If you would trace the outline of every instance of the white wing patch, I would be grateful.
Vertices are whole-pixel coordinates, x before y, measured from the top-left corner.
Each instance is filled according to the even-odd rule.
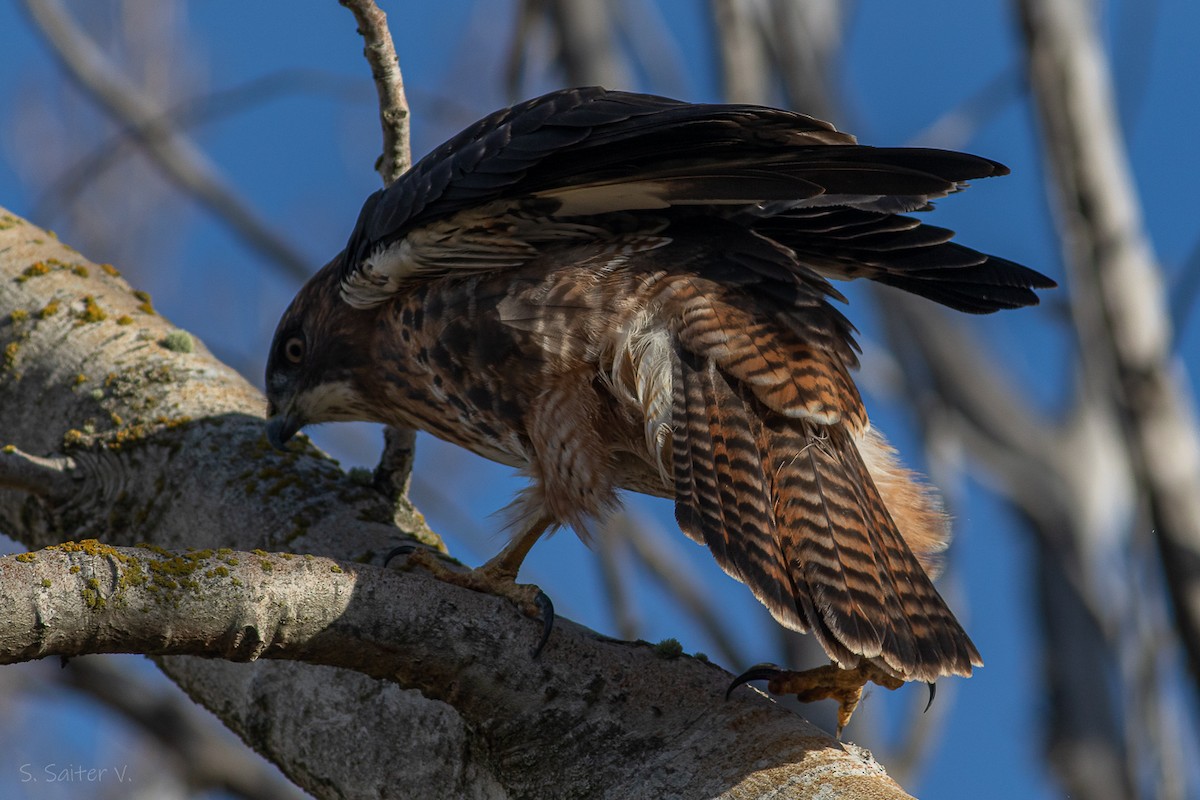
[[[664,448],[670,440],[673,391],[673,348],[671,335],[665,327],[653,324],[650,313],[643,311],[632,319],[618,333],[612,344],[612,364],[604,378],[617,397],[639,409],[643,421],[646,446],[666,486],[671,486],[671,479]]]

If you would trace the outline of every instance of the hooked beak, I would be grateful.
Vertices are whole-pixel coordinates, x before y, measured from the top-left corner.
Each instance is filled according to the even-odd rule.
[[[276,450],[285,450],[286,443],[297,433],[304,423],[284,413],[272,415],[266,426],[267,439]]]

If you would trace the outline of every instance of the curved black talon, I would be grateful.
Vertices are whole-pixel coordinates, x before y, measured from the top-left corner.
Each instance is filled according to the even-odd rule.
[[[541,612],[543,621],[543,631],[540,639],[537,645],[531,652],[531,658],[536,659],[542,651],[550,636],[554,623],[555,615],[552,601],[543,591],[539,590],[535,598],[535,603]]]
[[[727,690],[725,700],[729,699],[733,690],[742,685],[754,680],[772,680],[785,671],[773,663],[760,663],[748,669],[735,678]]]
[[[402,555],[409,555],[417,550],[418,546],[414,544],[404,544],[393,548],[385,557],[383,561],[383,566],[387,567],[391,560],[396,557]]]
[[[923,713],[926,713],[932,705],[936,694],[936,682],[929,682],[928,684],[929,696],[928,701]]]

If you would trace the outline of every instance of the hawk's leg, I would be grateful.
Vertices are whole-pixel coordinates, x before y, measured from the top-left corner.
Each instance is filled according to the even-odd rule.
[[[726,695],[738,686],[753,680],[768,680],[768,692],[778,695],[793,694],[804,703],[825,699],[835,699],[839,704],[836,736],[840,739],[842,731],[850,720],[861,698],[863,688],[869,681],[893,690],[904,684],[903,680],[884,671],[870,662],[864,661],[854,669],[843,669],[834,664],[802,671],[788,671],[771,664],[761,664],[751,668],[736,678],[730,686]]]
[[[551,600],[534,584],[517,584],[515,580],[521,565],[530,550],[553,521],[548,518],[541,518],[518,536],[513,538],[503,550],[481,567],[467,572],[454,571],[429,550],[416,550],[410,554],[407,565],[421,565],[439,580],[476,591],[504,597],[512,602],[527,616],[544,620],[542,637],[533,652],[534,658],[538,655],[548,638],[553,625],[554,614]]]
[[[552,524],[550,517],[542,517],[534,522],[526,531],[511,539],[504,549],[477,571],[486,572],[497,580],[506,580],[513,583],[524,560],[536,542]]]

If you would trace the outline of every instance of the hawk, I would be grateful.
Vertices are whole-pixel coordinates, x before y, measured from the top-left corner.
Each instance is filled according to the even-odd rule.
[[[279,447],[304,425],[337,420],[366,420],[420,429],[527,474],[530,482],[508,509],[515,536],[501,554],[475,573],[475,586],[512,586],[525,553],[542,534],[566,524],[582,534],[617,507],[620,489],[672,498],[679,527],[757,597],[783,626],[815,635],[833,663],[800,684],[854,706],[834,685],[936,680],[983,664],[976,649],[930,580],[949,533],[938,498],[872,427],[850,373],[857,365],[854,328],[833,303],[845,301],[829,279],[869,278],[972,314],[1033,305],[1052,281],[1031,269],[951,242],[952,232],[909,217],[976,178],[1007,174],[1003,164],[973,155],[925,148],[874,148],[809,115],[748,105],[706,105],[595,88],[561,90],[494,113],[444,143],[391,185],[367,198],[345,249],[302,287],[278,324],[266,370],[271,440]],[[808,676],[760,671],[748,677]]]

